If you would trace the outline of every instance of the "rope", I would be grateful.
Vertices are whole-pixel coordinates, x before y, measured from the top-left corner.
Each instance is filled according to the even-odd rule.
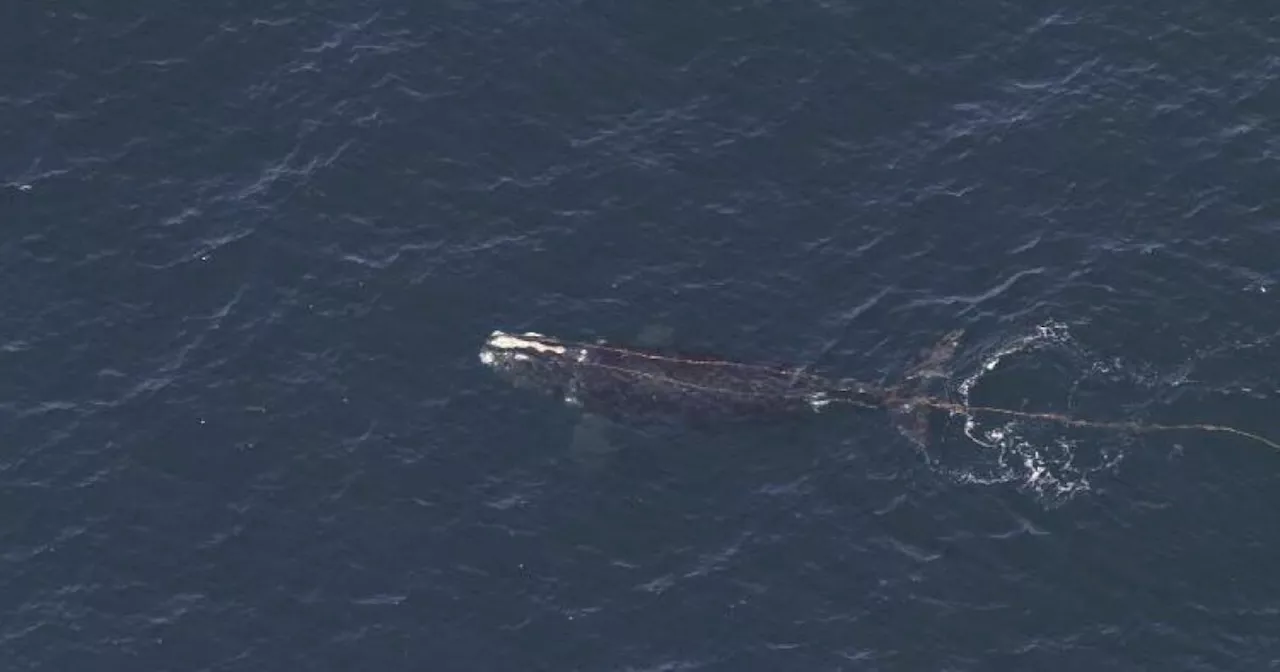
[[[1146,433],[1182,431],[1200,431],[1232,434],[1265,445],[1280,452],[1280,443],[1254,433],[1230,426],[1206,423],[1161,424],[1155,423],[1147,424],[1129,421],[1100,421],[1077,418],[1062,413],[1025,411],[996,407],[962,404],[931,397],[899,398],[893,388],[885,390],[858,384],[857,389],[836,387],[827,379],[811,374],[771,366],[710,359],[683,358],[604,345],[564,342],[567,346],[615,353],[660,362],[719,367],[786,375],[818,385],[818,389],[813,391],[786,390],[765,394],[750,389],[704,385],[661,374],[587,361],[579,365],[610,371],[623,376],[647,379],[667,386],[731,398],[756,399],[768,396],[795,401],[812,401],[815,394],[824,393],[837,395],[842,392],[856,392],[877,400],[871,403],[849,397],[833,396],[823,398],[824,402],[841,404],[862,408],[881,408],[898,403],[946,411],[954,414],[967,415],[982,412],[1012,417],[1047,421],[1067,426]]]
[[[1018,411],[1006,408],[950,402],[935,397],[918,397],[900,398],[893,388],[884,389],[859,384],[852,388],[835,387],[829,379],[797,370],[788,370],[781,367],[720,360],[670,356],[601,344],[574,342],[562,342],[564,346],[581,348],[670,364],[722,367],[726,369],[767,372],[773,375],[787,375],[793,380],[802,380],[815,385],[815,390],[775,390],[768,394],[747,388],[715,387],[648,371],[642,371],[588,361],[581,361],[579,366],[587,366],[632,378],[647,379],[663,385],[723,397],[745,399],[771,397],[794,401],[812,402],[816,393],[836,394],[821,400],[828,403],[839,403],[861,408],[882,408],[898,403],[970,416],[978,412],[1034,420],[1042,420],[1076,428],[1104,429],[1149,434],[1159,431],[1208,431],[1212,433],[1231,434],[1260,443],[1280,453],[1280,444],[1264,436],[1230,426],[1194,422],[1171,425],[1124,421],[1087,420],[1059,413],[1043,411]],[[837,395],[850,392],[873,398],[874,403]]]
[[[1235,435],[1261,443],[1280,452],[1280,444],[1263,436],[1230,426],[1205,423],[1165,424],[1154,423],[1148,424],[1127,421],[1098,421],[1076,418],[1061,413],[1023,411],[994,407],[960,404],[927,397],[914,397],[903,402],[965,415],[971,415],[975,412],[984,412],[1014,417],[1043,420],[1069,426],[1128,431],[1136,433],[1148,433],[1172,431],[1200,431],[1226,433]]]

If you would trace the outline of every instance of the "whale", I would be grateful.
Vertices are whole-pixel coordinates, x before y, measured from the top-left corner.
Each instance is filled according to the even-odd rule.
[[[1280,442],[1236,427],[1210,423],[1184,423],[1166,424],[1080,418],[1059,412],[995,407],[948,400],[929,388],[938,383],[945,385],[964,330],[953,330],[918,355],[896,385],[886,387],[818,376],[801,368],[750,363],[614,345],[566,340],[531,331],[521,333],[493,330],[479,350],[479,361],[514,385],[559,396],[566,403],[586,411],[574,438],[587,437],[580,443],[600,444],[600,426],[592,420],[601,417],[617,420],[659,416],[693,419],[722,418],[751,418],[822,411],[835,407],[884,410],[901,435],[922,448],[930,443],[931,418],[937,412],[966,417],[966,427],[977,413],[1058,424],[1067,427],[1102,429],[1137,434],[1192,431],[1231,434],[1280,450]]]
[[[494,329],[482,343],[478,360],[512,385],[559,397],[567,404],[590,413],[616,419],[653,418],[658,417],[691,420],[726,420],[821,412],[835,405],[882,409],[888,397],[886,391],[869,384],[830,379],[793,367],[758,364],[608,344],[568,340],[532,331],[514,332]]]

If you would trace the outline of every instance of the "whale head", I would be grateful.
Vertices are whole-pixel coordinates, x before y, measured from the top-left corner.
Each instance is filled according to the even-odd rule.
[[[519,334],[495,330],[486,339],[479,352],[480,362],[516,386],[542,389],[554,393],[563,393],[567,391],[574,377],[576,366],[585,356],[585,349],[536,332],[526,332]]]

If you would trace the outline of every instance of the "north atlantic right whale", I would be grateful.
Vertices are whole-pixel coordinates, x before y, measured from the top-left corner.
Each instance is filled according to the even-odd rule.
[[[895,427],[917,445],[927,445],[932,413],[939,412],[971,419],[979,413],[1080,428],[1103,429],[1137,434],[1194,431],[1232,434],[1258,442],[1280,451],[1280,443],[1255,433],[1225,425],[1206,423],[1159,424],[1120,420],[1083,419],[1059,412],[995,407],[948,400],[929,391],[930,383],[949,378],[949,365],[957,350],[963,330],[952,331],[923,352],[895,386],[881,386],[826,378],[797,369],[566,340],[535,332],[513,333],[495,330],[487,338],[479,351],[479,361],[515,385],[553,394],[591,414],[616,419],[661,416],[694,419],[739,419],[822,411],[830,407],[886,410]]]
[[[793,368],[745,363],[610,345],[566,340],[535,332],[513,333],[495,329],[480,348],[479,361],[513,384],[561,397],[566,403],[606,417],[623,418],[660,416],[701,419],[752,418],[821,411],[834,404],[881,409],[891,396],[884,390],[868,384],[837,381]]]

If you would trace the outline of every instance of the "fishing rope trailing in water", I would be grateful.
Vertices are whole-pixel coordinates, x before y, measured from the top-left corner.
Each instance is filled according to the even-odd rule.
[[[784,372],[793,380],[826,387],[834,394],[823,399],[823,403],[833,403],[865,408],[933,409],[970,417],[977,413],[987,413],[1009,417],[1046,421],[1066,426],[1131,432],[1137,434],[1165,432],[1194,431],[1230,434],[1260,443],[1280,452],[1280,444],[1261,435],[1231,426],[1207,423],[1188,423],[1170,424],[1091,420],[1048,411],[1027,411],[997,407],[959,403],[929,396],[900,396],[898,387],[880,388],[868,385],[855,385],[861,395],[871,394],[879,403],[872,404],[860,399],[836,396],[841,392],[848,392],[854,389],[808,373],[764,365],[711,359],[682,358],[600,344],[572,343],[574,347],[618,353],[655,361],[698,366],[738,368],[776,375]],[[617,375],[651,380],[666,385],[726,396],[751,396],[759,393],[749,389],[710,386],[679,379],[665,374],[631,369],[583,361],[582,365],[610,371]],[[810,398],[810,392],[795,391],[786,396],[795,399]]]
[[[1042,420],[1068,426],[1125,431],[1136,433],[1148,433],[1182,431],[1200,431],[1232,434],[1261,443],[1280,452],[1280,444],[1260,435],[1230,426],[1204,423],[1169,424],[1149,423],[1141,423],[1130,421],[1100,421],[1077,418],[1064,414],[1049,412],[1022,411],[997,407],[962,404],[929,397],[914,397],[900,402],[909,405],[921,406],[949,412],[954,414],[970,416],[977,412],[983,412],[1019,418]]]

